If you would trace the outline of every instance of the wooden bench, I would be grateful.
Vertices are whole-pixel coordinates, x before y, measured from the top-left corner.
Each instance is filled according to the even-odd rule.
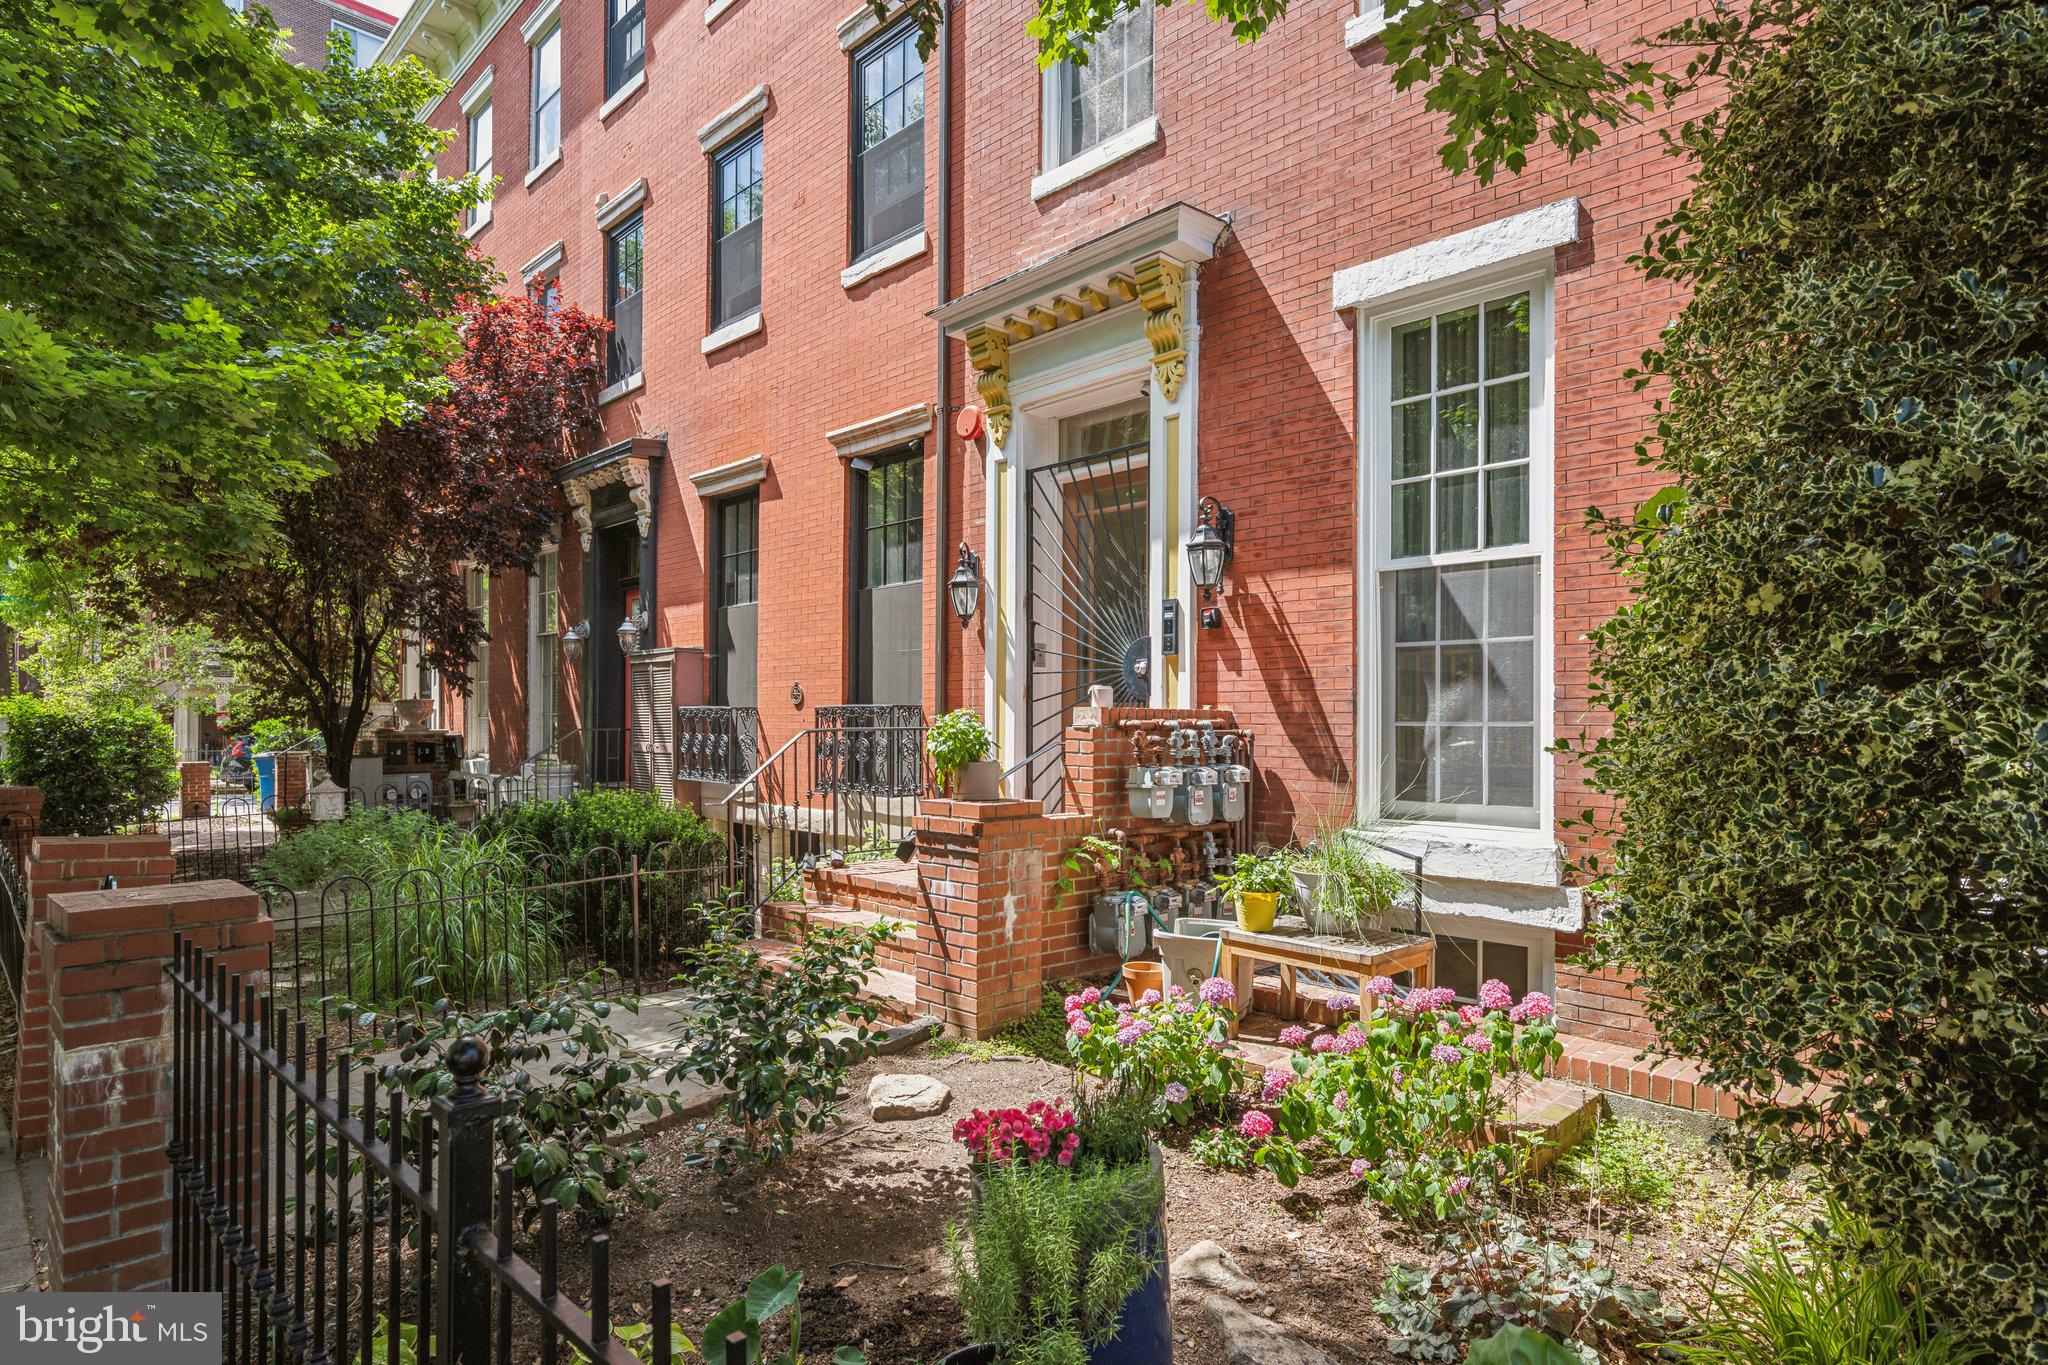
[[[1361,984],[1373,977],[1412,973],[1415,988],[1433,986],[1434,940],[1430,936],[1375,928],[1358,937],[1309,934],[1304,923],[1297,932],[1283,919],[1273,932],[1257,933],[1234,927],[1221,930],[1218,974],[1231,983],[1242,1011],[1250,1009],[1256,969],[1262,964],[1278,965],[1281,974],[1280,1015],[1292,1019],[1298,1007],[1298,972],[1303,969],[1357,976]],[[1369,1014],[1373,1001],[1364,997],[1360,1007]],[[1234,1037],[1238,1028],[1234,1021],[1230,1030]]]

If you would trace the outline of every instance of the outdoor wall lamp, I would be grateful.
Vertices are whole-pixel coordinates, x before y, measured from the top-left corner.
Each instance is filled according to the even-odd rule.
[[[644,627],[643,622],[636,614],[629,614],[621,622],[617,629],[618,642],[623,653],[630,655],[637,650]]]
[[[588,621],[580,621],[563,631],[560,637],[560,645],[571,660],[581,659],[584,646],[589,634]]]
[[[981,595],[980,560],[964,540],[960,543],[958,563],[947,585],[952,605],[963,628],[969,623],[978,609]]]
[[[1224,571],[1234,555],[1234,513],[1211,495],[1205,495],[1198,502],[1196,526],[1185,547],[1192,580],[1201,593],[1203,604],[1200,614],[1200,625],[1207,630],[1221,625],[1221,609],[1211,604],[1222,584]]]

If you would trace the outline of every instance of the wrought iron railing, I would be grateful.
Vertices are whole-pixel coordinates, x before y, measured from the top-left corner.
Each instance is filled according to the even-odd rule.
[[[919,802],[936,790],[925,746],[925,724],[921,707],[820,707],[817,724],[793,736],[708,809],[728,824],[728,882],[752,908],[800,893],[800,875],[805,864],[836,857],[853,862],[894,860],[911,835]]]
[[[759,717],[758,708],[727,706],[686,706],[677,708],[676,747],[676,777],[681,780],[734,783],[753,770],[759,762]]]
[[[0,815],[0,972],[15,1003],[17,1018],[22,998],[25,955],[30,923],[30,898],[24,871],[37,830],[37,818],[22,810]]]

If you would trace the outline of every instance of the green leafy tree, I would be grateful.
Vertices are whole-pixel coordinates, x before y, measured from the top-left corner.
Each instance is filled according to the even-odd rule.
[[[1637,514],[1604,522],[1636,598],[1595,636],[1601,704],[1613,727],[1579,744],[1592,776],[1626,814],[1601,865],[1605,951],[1640,971],[1649,1011],[1668,1048],[1703,1059],[1707,1082],[1760,1096],[1740,1116],[1751,1159],[1778,1172],[1806,1162],[1908,1254],[1926,1259],[1950,1312],[2007,1358],[2048,1359],[2048,848],[2048,670],[2048,250],[2048,8],[1844,0],[1727,50],[1728,103],[1683,131],[1698,177],[1689,200],[1651,241],[1642,264],[1692,297],[1646,365],[1645,382],[1668,386],[1644,457],[1673,482]]]
[[[260,8],[238,19],[216,0],[131,5],[0,0],[0,265],[0,540],[41,557],[131,556],[215,573],[264,541],[279,499],[329,470],[323,441],[357,439],[405,416],[430,389],[456,339],[447,315],[486,275],[456,225],[478,187],[425,174],[443,136],[414,117],[437,87],[420,66],[297,70],[276,51],[276,28]]]

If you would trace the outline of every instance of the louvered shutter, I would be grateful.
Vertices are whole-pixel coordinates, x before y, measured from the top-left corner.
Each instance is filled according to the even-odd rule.
[[[674,804],[676,763],[673,651],[665,650],[637,654],[630,660],[632,709],[630,743],[630,782],[635,789],[655,792],[665,804]]]

